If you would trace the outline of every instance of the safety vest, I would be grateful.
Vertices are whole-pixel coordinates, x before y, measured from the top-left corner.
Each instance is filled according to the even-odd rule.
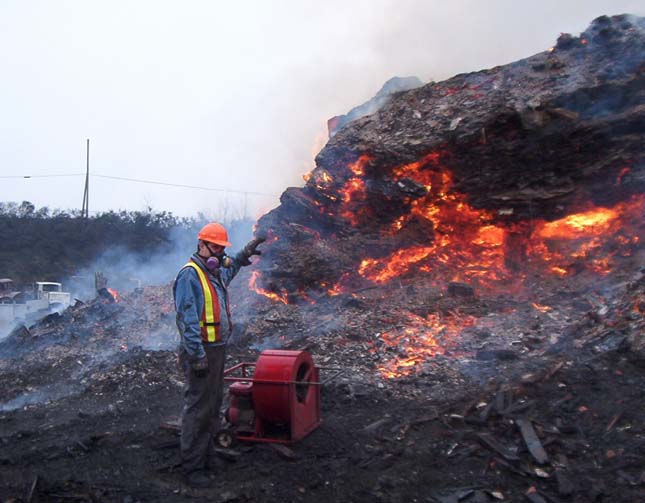
[[[191,259],[184,267],[192,267],[196,272],[200,281],[204,298],[204,306],[201,314],[200,323],[201,336],[203,342],[215,342],[220,340],[220,307],[218,295],[215,289],[207,277],[205,272]]]

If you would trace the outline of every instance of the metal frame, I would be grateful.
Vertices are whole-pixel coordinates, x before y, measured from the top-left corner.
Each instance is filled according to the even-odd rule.
[[[315,368],[319,370],[331,371],[336,372],[322,381],[283,381],[260,379],[256,379],[251,375],[246,374],[249,367],[255,367],[257,363],[241,362],[224,371],[224,381],[231,382],[245,382],[252,381],[253,383],[270,384],[283,385],[287,384],[306,385],[325,385],[343,373],[345,369],[334,367],[319,367],[314,365]],[[242,372],[242,377],[228,376],[232,373],[240,369]]]

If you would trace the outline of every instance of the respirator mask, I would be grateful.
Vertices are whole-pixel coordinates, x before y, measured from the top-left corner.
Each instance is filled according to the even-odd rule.
[[[222,267],[227,268],[231,267],[233,262],[231,258],[224,254],[210,257],[206,260],[206,267],[211,271],[217,271]]]
[[[213,252],[213,251],[208,243],[205,244],[212,256],[207,259],[205,263],[206,266],[210,271],[215,272],[222,267],[227,268],[231,267],[234,261],[229,257],[222,251],[218,253]]]

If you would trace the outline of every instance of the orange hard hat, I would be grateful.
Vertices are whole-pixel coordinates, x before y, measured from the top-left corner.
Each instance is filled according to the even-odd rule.
[[[218,223],[209,223],[202,228],[198,234],[198,238],[203,241],[226,247],[233,245],[228,241],[228,235],[226,230],[224,226]]]

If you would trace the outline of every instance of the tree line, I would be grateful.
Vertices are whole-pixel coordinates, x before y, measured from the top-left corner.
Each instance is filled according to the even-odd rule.
[[[29,201],[19,203],[0,203],[0,277],[8,277],[18,284],[25,284],[37,281],[58,281],[71,276],[91,263],[110,248],[117,246],[135,254],[158,253],[171,246],[172,240],[185,233],[186,237],[194,237],[198,231],[208,220],[202,213],[193,218],[178,217],[169,212],[141,211],[106,211],[83,219],[80,210],[51,210],[47,207],[37,208]],[[228,222],[226,225],[251,227],[252,221]]]

